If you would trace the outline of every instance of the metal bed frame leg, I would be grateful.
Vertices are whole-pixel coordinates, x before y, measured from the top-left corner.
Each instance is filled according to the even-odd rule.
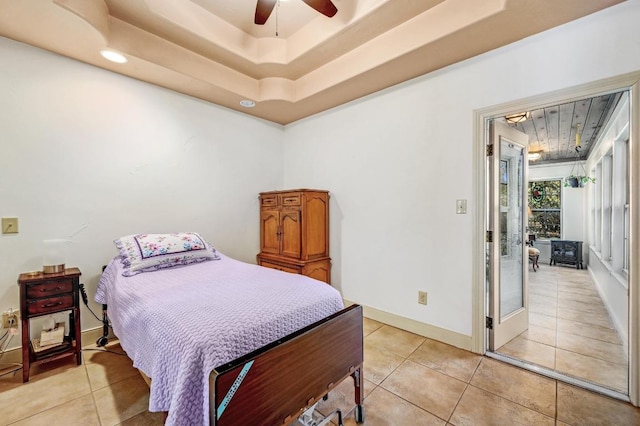
[[[338,408],[325,417],[318,415],[314,416],[315,410],[319,402],[317,402],[310,407],[300,416],[297,419],[296,425],[307,426],[323,426],[328,425],[332,417],[337,414],[338,418],[338,425],[343,426],[342,412]],[[365,412],[363,403],[364,397],[364,390],[362,380],[362,367],[358,367],[351,375],[354,380],[355,401],[356,405],[354,410],[354,416],[357,424],[362,424],[365,420]],[[328,394],[322,397],[323,402],[328,399]]]
[[[107,314],[107,304],[102,304],[103,316],[102,323],[103,321],[103,335],[96,342],[97,346],[100,347],[106,346],[108,342],[109,328],[109,322]]]
[[[364,397],[364,389],[362,385],[362,367],[358,367],[353,373],[352,376],[354,380],[355,392],[355,402],[356,404],[354,414],[355,419],[358,424],[364,423],[365,419],[365,411],[363,403]]]
[[[337,414],[338,418],[338,426],[343,426],[342,414],[340,409],[335,410],[325,417],[318,413],[314,417],[315,410],[318,403],[317,402],[304,412],[296,421],[296,425],[305,426],[324,426],[329,425],[333,416]]]
[[[297,418],[296,425],[305,426],[323,426],[328,425],[331,419],[337,414],[338,420],[338,426],[343,426],[343,419],[341,410],[337,409],[333,411],[325,417],[318,414],[314,416],[316,408],[320,401],[318,401],[306,410]],[[351,375],[354,380],[355,402],[354,416],[357,424],[361,424],[365,422],[364,395],[364,390],[362,380],[362,365],[361,367],[356,368]],[[328,398],[328,393],[321,398],[325,402]]]

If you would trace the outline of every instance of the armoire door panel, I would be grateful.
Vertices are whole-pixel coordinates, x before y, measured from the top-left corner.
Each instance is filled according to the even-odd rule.
[[[301,255],[301,249],[302,245],[301,238],[301,211],[297,210],[284,210],[280,212],[281,234],[281,253],[282,255],[298,259]]]
[[[279,225],[279,211],[263,210],[261,213],[261,252],[273,254],[279,254],[280,250]]]
[[[307,202],[306,219],[306,258],[311,259],[328,256],[328,234],[326,214],[327,210],[326,201],[324,198],[317,196],[310,196]]]

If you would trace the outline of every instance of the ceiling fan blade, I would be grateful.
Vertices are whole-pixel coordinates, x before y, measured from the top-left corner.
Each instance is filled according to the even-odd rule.
[[[333,17],[338,11],[336,7],[331,0],[303,0],[305,3],[317,11],[328,17]]]
[[[267,20],[271,14],[278,0],[257,0],[256,10],[255,14],[254,23],[258,25],[264,25]]]

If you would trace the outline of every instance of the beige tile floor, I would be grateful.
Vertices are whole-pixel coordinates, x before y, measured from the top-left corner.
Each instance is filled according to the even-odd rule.
[[[547,264],[540,264],[540,268],[535,272],[529,271],[529,329],[513,340],[499,348],[497,352],[542,366],[564,374],[591,382],[625,394],[628,392],[628,367],[627,356],[621,341],[613,326],[606,309],[587,271],[564,266],[551,266]]]
[[[366,425],[559,425],[640,425],[640,410],[628,404],[558,382],[518,368],[397,329],[365,318],[365,359],[364,374]],[[21,374],[0,376],[0,425],[162,425],[162,414],[146,412],[149,391],[128,358],[110,353],[84,351],[84,365],[78,366],[71,362],[51,363],[34,369],[29,383],[21,384]],[[321,404],[320,411],[327,413],[338,406],[345,414],[345,425],[355,426],[353,415],[353,382],[348,379],[331,392],[327,401]],[[114,350],[121,350],[115,341],[109,347]]]

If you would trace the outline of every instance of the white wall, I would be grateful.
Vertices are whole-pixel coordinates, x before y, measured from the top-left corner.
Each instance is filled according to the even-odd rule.
[[[615,7],[433,73],[286,127],[285,132],[285,187],[321,187],[331,191],[331,246],[333,262],[333,281],[347,299],[416,321],[471,336],[472,320],[472,239],[476,214],[474,194],[472,117],[475,110],[606,78],[640,69],[640,1],[632,0]],[[468,199],[468,215],[456,215],[455,199]],[[417,289],[428,290],[428,306],[417,305]]]
[[[244,261],[254,262],[259,248],[258,192],[282,188],[282,127],[81,63],[0,37],[0,112],[0,217],[19,217],[20,234],[0,236],[0,311],[19,307],[18,273],[42,268],[42,239],[71,238],[66,265],[80,267],[89,297],[93,298],[101,269],[116,253],[112,240],[122,235],[144,232],[197,231],[222,252]],[[82,316],[83,330],[99,325],[83,307]],[[19,339],[14,339],[11,347],[19,346]]]

